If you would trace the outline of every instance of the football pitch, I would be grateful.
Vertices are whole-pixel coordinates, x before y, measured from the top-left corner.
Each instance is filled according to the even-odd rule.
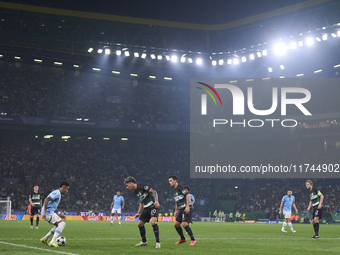
[[[67,238],[66,246],[55,248],[49,247],[40,243],[39,239],[45,235],[51,227],[47,222],[40,222],[38,230],[29,228],[29,221],[0,221],[0,254],[70,254],[95,254],[126,254],[211,254],[300,254],[340,254],[340,225],[320,225],[320,238],[315,240],[310,238],[314,234],[312,224],[293,224],[297,233],[291,233],[287,225],[287,233],[280,232],[281,224],[262,224],[203,222],[196,222],[191,226],[198,244],[190,247],[190,238],[186,234],[187,242],[179,245],[174,244],[180,239],[171,222],[159,222],[161,249],[155,249],[155,240],[151,225],[146,223],[146,233],[148,246],[142,247],[135,247],[141,240],[136,222],[123,222],[119,228],[117,221],[112,227],[109,222],[99,221],[66,221],[66,226],[62,234]]]

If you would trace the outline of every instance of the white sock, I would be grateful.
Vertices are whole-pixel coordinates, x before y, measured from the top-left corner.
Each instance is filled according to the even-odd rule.
[[[284,222],[282,228],[282,229],[286,229],[285,228],[287,224],[288,223]]]
[[[113,216],[111,216],[111,223],[113,223]]]
[[[52,239],[51,242],[56,242],[57,239],[62,232],[64,228],[66,225],[66,223],[62,221],[62,222],[59,223],[58,226],[55,231]]]
[[[53,227],[44,237],[45,240],[48,240],[50,236],[51,238],[52,234],[53,236],[57,227]]]
[[[120,225],[121,223],[121,216],[118,217],[119,223]]]
[[[288,227],[289,226],[292,231],[293,229],[292,223],[288,223]]]

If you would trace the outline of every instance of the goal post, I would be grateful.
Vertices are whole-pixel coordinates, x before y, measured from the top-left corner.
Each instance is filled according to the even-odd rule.
[[[11,206],[11,201],[9,200],[0,200],[0,213],[6,212],[5,213],[5,214],[10,215],[11,215],[12,210],[10,209],[12,209]]]

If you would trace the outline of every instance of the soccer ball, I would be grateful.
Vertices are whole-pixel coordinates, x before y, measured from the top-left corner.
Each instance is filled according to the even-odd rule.
[[[66,243],[66,238],[63,236],[59,236],[57,239],[57,244],[60,246],[64,246]]]

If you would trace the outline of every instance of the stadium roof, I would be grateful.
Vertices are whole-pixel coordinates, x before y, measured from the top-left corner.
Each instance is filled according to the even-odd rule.
[[[210,56],[214,53],[225,53],[232,54],[243,49],[250,49],[281,38],[293,37],[326,26],[330,26],[339,22],[340,1],[334,0],[291,0],[281,1],[267,0],[255,1],[251,0],[229,1],[177,1],[165,1],[151,0],[147,3],[140,1],[110,1],[98,0],[90,4],[83,1],[42,1],[26,0],[31,5],[14,3],[18,1],[0,1],[0,44],[6,52],[30,51],[36,51],[42,54],[71,54],[86,57],[88,47],[109,47],[113,50],[127,48],[136,51],[160,54],[171,52],[178,52],[182,54],[203,54]]]

